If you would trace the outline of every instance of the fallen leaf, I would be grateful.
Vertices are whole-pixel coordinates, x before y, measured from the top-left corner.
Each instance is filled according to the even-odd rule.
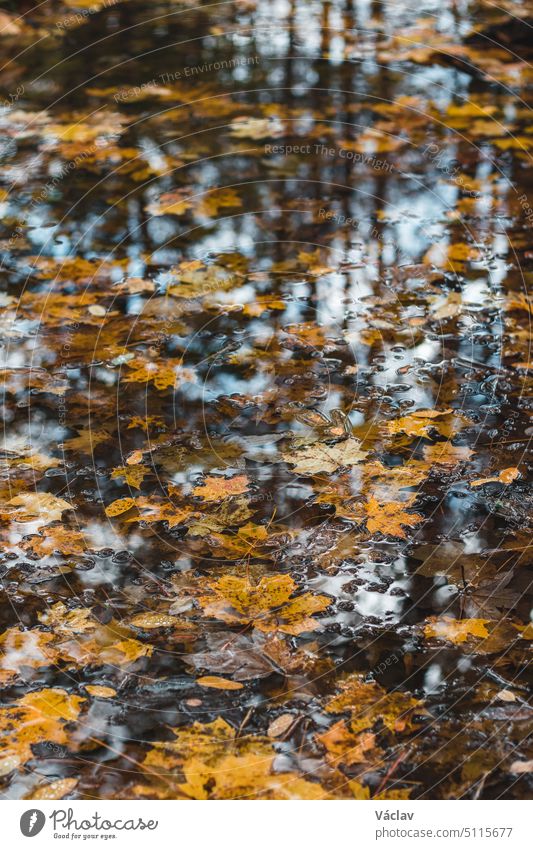
[[[205,676],[197,679],[196,683],[202,687],[226,690],[238,690],[243,689],[243,684],[241,683],[216,676]]]
[[[229,478],[210,476],[206,477],[202,484],[196,487],[192,491],[192,495],[200,497],[206,502],[214,501],[219,501],[226,498],[244,493],[249,488],[249,480],[246,475],[239,475]]]
[[[331,473],[344,466],[353,466],[361,462],[369,452],[361,450],[360,443],[356,438],[349,438],[343,442],[333,445],[318,442],[296,450],[282,454],[283,461],[294,466],[294,471],[304,475],[314,475],[322,472]]]
[[[65,724],[74,721],[78,718],[84,700],[61,689],[40,689],[27,694],[17,702],[0,709],[0,774],[4,775],[30,759],[33,755],[32,746],[46,741],[62,745],[68,744],[69,738]]]
[[[54,781],[48,784],[44,784],[25,797],[25,799],[32,800],[60,800],[72,793],[78,783],[79,779],[75,778],[66,778]]]
[[[441,617],[430,617],[426,622],[424,633],[426,637],[442,639],[457,644],[463,643],[472,637],[480,638],[484,639],[490,636],[485,626],[488,624],[489,620],[483,619],[471,619],[459,620],[446,616]]]
[[[366,524],[370,533],[374,533],[379,532],[385,535],[393,536],[404,539],[406,538],[404,527],[412,528],[424,521],[424,517],[416,513],[408,513],[403,510],[405,506],[405,502],[392,502],[380,504],[373,496],[363,505],[367,515]]]
[[[500,471],[497,475],[485,478],[477,479],[470,482],[470,487],[477,487],[493,482],[500,483],[507,485],[511,483],[519,477],[520,473],[518,468],[514,467],[510,467]]]
[[[206,616],[222,620],[231,624],[252,624],[256,628],[264,632],[277,631],[295,635],[314,630],[320,626],[320,622],[312,618],[313,614],[323,611],[331,604],[329,597],[308,593],[292,598],[298,587],[289,575],[275,575],[267,577],[263,577],[257,585],[252,585],[247,579],[230,576],[224,576],[210,586],[210,594],[199,598],[199,602]]]

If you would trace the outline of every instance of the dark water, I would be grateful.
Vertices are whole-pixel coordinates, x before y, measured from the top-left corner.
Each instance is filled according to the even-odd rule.
[[[296,719],[285,735],[271,735],[275,772],[296,774],[338,798],[351,797],[350,779],[375,794],[399,791],[414,798],[525,798],[532,786],[515,762],[530,760],[531,496],[528,485],[531,402],[531,182],[530,53],[525,4],[509,4],[502,13],[479,3],[250,2],[212,4],[117,2],[93,11],[48,2],[0,33],[2,61],[2,310],[5,459],[2,471],[3,703],[8,709],[34,690],[58,688],[85,700],[77,719],[31,747],[3,777],[5,796],[16,799],[58,779],[73,778],[72,793],[81,798],[183,797],[183,759],[164,763],[164,787],[142,766],[156,741],[173,741],[172,730],[224,718],[238,733],[263,740],[274,718],[290,713]],[[255,584],[262,578],[290,574],[299,590],[327,596],[330,602],[301,634],[279,631],[284,660],[253,616],[205,616],[206,596],[228,574]],[[348,675],[376,688],[375,746],[359,759],[327,752],[317,737],[350,713],[326,709]],[[246,485],[212,500],[195,491],[207,477],[246,477]],[[242,683],[237,691],[196,684],[206,674]],[[131,625],[144,612],[176,619],[157,628]],[[139,500],[130,512],[106,516],[106,506],[128,496]],[[35,492],[65,499],[72,511],[26,500]],[[365,460],[330,460],[356,440]],[[390,505],[378,528],[368,524],[371,504]],[[265,796],[251,780],[228,795]],[[394,710],[397,692],[418,700],[415,708]],[[75,627],[68,615],[89,610],[90,628]],[[109,646],[136,639],[136,658]],[[87,684],[112,688],[111,697],[91,696]],[[119,473],[124,467],[138,470],[138,487]],[[24,13],[23,4],[3,4],[6,14]],[[311,449],[313,468],[294,464]],[[221,797],[213,777],[205,795]]]

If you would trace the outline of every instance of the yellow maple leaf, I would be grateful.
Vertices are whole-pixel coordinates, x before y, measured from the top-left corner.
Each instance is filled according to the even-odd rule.
[[[21,545],[25,550],[29,550],[42,557],[58,552],[63,555],[73,555],[82,554],[87,548],[84,536],[81,532],[75,531],[63,526],[47,527],[46,530],[26,541]]]
[[[423,703],[409,694],[401,691],[388,692],[376,682],[367,682],[358,673],[352,673],[339,683],[340,693],[327,702],[325,709],[328,714],[350,713],[349,729],[352,735],[372,728],[378,723],[382,724],[391,732],[400,733],[413,731],[413,715],[425,712]]]
[[[111,477],[114,479],[122,477],[125,479],[126,484],[134,488],[139,489],[145,477],[149,473],[150,469],[146,466],[141,464],[130,464],[132,465],[121,466],[112,470]]]
[[[322,472],[331,473],[344,466],[352,466],[358,464],[367,456],[368,452],[361,449],[361,443],[356,439],[351,437],[341,442],[333,445],[322,442],[315,442],[282,454],[283,460],[289,464],[294,465],[294,471],[306,475],[318,474]]]
[[[207,476],[204,480],[202,484],[193,489],[192,494],[201,498],[205,501],[218,501],[236,495],[244,493],[248,488],[250,482],[246,475],[237,475],[231,478],[227,478],[220,476]]]
[[[27,694],[16,703],[0,709],[0,775],[6,774],[33,757],[32,746],[47,741],[63,745],[68,742],[65,724],[78,718],[84,699],[75,695],[70,695],[63,689],[40,689]]]
[[[234,576],[224,576],[210,586],[210,594],[199,598],[199,602],[206,616],[222,620],[231,624],[251,624],[263,632],[280,631],[292,635],[296,635],[316,629],[320,623],[312,618],[313,614],[325,610],[331,603],[331,599],[325,596],[308,593],[292,598],[298,587],[289,575],[273,575],[261,579],[257,585],[251,584],[247,579]]]
[[[416,513],[408,513],[404,511],[405,502],[396,502],[380,503],[373,496],[364,504],[364,508],[367,514],[366,524],[368,529],[371,533],[380,532],[385,535],[395,536],[403,539],[406,538],[404,527],[414,527],[424,520],[424,517]]]
[[[386,423],[385,428],[389,434],[403,433],[416,437],[428,437],[431,429],[437,429],[441,435],[451,437],[463,426],[466,421],[465,417],[456,413],[451,409],[440,411],[428,409],[422,409]]]
[[[8,507],[14,507],[15,511],[7,511],[6,515],[15,521],[24,523],[37,521],[43,524],[48,524],[61,519],[63,512],[75,509],[69,502],[61,498],[48,493],[42,493],[32,492],[19,494],[6,503]]]
[[[459,620],[448,616],[439,617],[435,616],[426,620],[426,624],[424,628],[424,633],[426,637],[443,639],[456,644],[462,643],[473,637],[484,639],[490,636],[485,626],[489,623],[489,620],[483,619],[463,619]]]
[[[111,437],[110,433],[104,429],[99,429],[95,430],[90,428],[80,432],[77,436],[68,439],[64,441],[63,445],[66,450],[92,455],[94,448],[100,444],[109,441]]]
[[[424,446],[423,451],[424,460],[431,466],[435,465],[439,466],[455,466],[462,462],[469,460],[475,451],[466,446],[454,446],[449,442],[440,442],[433,445],[428,445]]]
[[[124,383],[153,383],[156,389],[162,391],[169,388],[174,388],[185,383],[194,383],[196,379],[194,372],[190,369],[183,367],[181,359],[175,359],[167,358],[157,362],[146,360],[138,357],[126,362],[127,367],[134,371],[122,379]]]
[[[342,719],[326,731],[316,737],[317,741],[326,749],[328,761],[335,766],[342,764],[350,766],[369,760],[369,753],[372,752],[376,761],[382,752],[376,748],[376,739],[374,734],[370,732],[353,732]]]
[[[201,800],[212,799],[326,799],[330,797],[319,784],[305,780],[293,772],[273,772],[273,764],[276,754],[271,740],[262,736],[240,735],[221,717],[205,725],[195,722],[190,728],[174,729],[175,739],[155,744],[144,760],[143,765],[151,777],[160,775],[164,785],[159,787],[158,798],[175,798],[177,790],[182,798]],[[173,774],[179,777],[179,783],[169,786],[169,779]]]

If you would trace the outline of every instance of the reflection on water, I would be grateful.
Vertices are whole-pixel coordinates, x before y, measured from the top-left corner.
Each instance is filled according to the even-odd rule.
[[[0,116],[4,458],[2,468],[3,678],[7,706],[38,688],[62,688],[88,699],[87,685],[112,688],[114,696],[85,704],[75,729],[47,751],[37,745],[5,773],[5,794],[20,798],[45,780],[75,779],[72,791],[86,797],[180,796],[184,762],[166,763],[166,774],[182,776],[162,790],[140,766],[155,741],[170,740],[170,729],[222,718],[253,736],[265,735],[274,717],[292,712],[299,722],[279,739],[283,773],[295,773],[340,798],[351,795],[346,781],[414,797],[524,797],[527,777],[517,781],[510,765],[533,756],[527,746],[530,618],[530,496],[526,483],[530,421],[530,151],[533,144],[528,109],[530,47],[517,17],[529,4],[381,2],[239,2],[215,4],[131,1],[88,5],[46,4],[11,22],[1,37],[4,107]],[[208,615],[216,582],[231,574],[254,584],[264,577],[291,575],[297,587],[329,600],[302,629],[270,634],[242,612]],[[380,685],[381,700],[401,692],[419,700],[390,725],[371,720],[376,746],[354,759],[360,728],[344,744],[316,738],[347,712],[327,708],[349,674]],[[197,685],[198,677],[217,674],[245,685],[229,692]],[[228,796],[271,796],[265,785],[230,787]],[[161,626],[134,624],[143,613],[164,616]],[[390,783],[382,780],[404,746],[406,751]],[[89,609],[90,627],[68,616]],[[129,509],[109,508],[130,497]]]

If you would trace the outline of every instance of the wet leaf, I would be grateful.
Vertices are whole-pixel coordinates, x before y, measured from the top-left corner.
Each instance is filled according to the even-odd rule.
[[[392,502],[381,504],[373,496],[363,505],[367,515],[366,524],[370,533],[374,533],[379,532],[385,535],[393,536],[404,539],[406,538],[405,527],[410,528],[415,527],[423,521],[424,517],[416,513],[408,513],[401,509],[405,506],[403,502]]]
[[[216,676],[204,676],[196,680],[196,683],[200,686],[210,688],[225,690],[238,690],[243,689],[243,684],[239,682],[233,681]]]
[[[284,461],[294,466],[294,472],[306,475],[315,475],[323,472],[331,473],[344,466],[353,466],[361,462],[366,457],[368,452],[361,450],[360,442],[354,438],[350,438],[336,445],[330,445],[319,442],[282,454]]]
[[[65,745],[69,739],[65,724],[77,720],[84,700],[77,696],[68,694],[65,690],[52,688],[33,691],[24,696],[18,702],[0,710],[0,773],[5,774],[30,759],[33,755],[32,746],[46,741]]]
[[[293,597],[298,588],[293,579],[286,575],[276,575],[262,578],[258,584],[254,586],[248,580],[230,576],[222,578],[210,586],[210,594],[199,599],[204,615],[237,625],[250,625],[264,632],[277,631],[295,635],[314,630],[320,626],[320,622],[312,617],[316,613],[324,611],[332,602],[328,597],[309,593]]]
[[[208,476],[203,482],[203,484],[198,486],[193,489],[192,494],[201,498],[205,501],[219,501],[225,498],[242,494],[248,489],[249,481],[245,475],[238,475],[231,478]]]
[[[520,473],[518,468],[511,467],[501,471],[495,476],[477,479],[470,482],[470,487],[477,487],[489,483],[495,482],[507,485],[511,483],[518,478]]]
[[[483,619],[475,619],[457,620],[446,616],[444,617],[434,617],[428,621],[424,629],[425,636],[431,638],[436,638],[459,644],[464,642],[472,637],[483,639],[490,636],[486,628],[489,620]]]

